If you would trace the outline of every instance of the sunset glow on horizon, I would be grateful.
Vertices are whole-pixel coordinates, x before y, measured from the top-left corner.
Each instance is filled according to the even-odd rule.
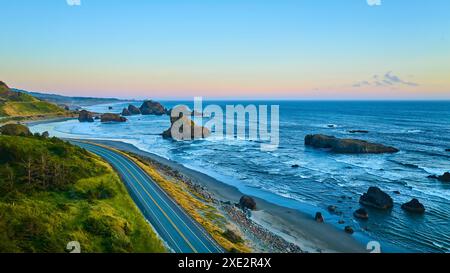
[[[191,98],[198,95],[207,98],[285,98],[308,99],[450,99],[450,1],[443,0],[423,1],[391,0],[380,1],[380,5],[369,5],[367,0],[337,1],[320,0],[310,1],[291,0],[269,1],[246,0],[210,1],[155,0],[151,1],[82,1],[80,6],[70,6],[64,1],[26,1],[1,1],[0,29],[3,37],[0,46],[0,79],[12,87],[26,90],[78,96],[133,98]]]

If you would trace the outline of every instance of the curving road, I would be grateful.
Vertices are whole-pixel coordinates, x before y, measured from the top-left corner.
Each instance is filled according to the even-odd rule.
[[[74,144],[100,156],[112,165],[122,178],[135,202],[159,235],[174,252],[181,253],[215,253],[223,251],[204,229],[187,215],[137,164],[123,155],[112,150],[90,143],[82,141],[70,141]]]

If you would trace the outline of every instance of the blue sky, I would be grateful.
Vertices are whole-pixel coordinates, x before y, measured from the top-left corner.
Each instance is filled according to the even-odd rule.
[[[0,78],[13,87],[49,91],[65,94],[130,97],[178,97],[187,98],[198,95],[212,98],[229,97],[356,98],[450,98],[450,1],[442,0],[421,1],[393,0],[382,0],[380,6],[369,6],[366,0],[266,0],[195,0],[138,0],[130,1],[108,0],[81,0],[81,6],[70,6],[63,0],[35,1],[31,0],[11,1],[1,0],[0,30],[3,37],[0,46]],[[389,81],[394,76],[400,80],[377,86],[376,77]]]

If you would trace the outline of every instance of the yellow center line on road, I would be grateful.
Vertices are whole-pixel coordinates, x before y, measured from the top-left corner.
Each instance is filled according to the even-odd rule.
[[[175,224],[166,213],[159,205],[145,188],[139,180],[131,171],[128,167],[123,164],[122,164],[126,169],[141,186],[146,194],[149,196],[154,203],[160,210],[169,221],[172,225],[182,237],[186,242],[192,249],[195,253],[199,253],[198,252],[195,248],[185,236],[178,228]]]
[[[147,195],[159,209],[171,224],[180,235],[194,252],[197,253],[199,252],[196,249],[191,243],[185,236],[178,228],[175,224],[166,213],[159,205],[156,201],[151,195],[145,188],[139,180],[128,167],[123,164],[123,163],[116,159],[120,165],[122,165],[136,181],[142,188]]]
[[[183,224],[192,234],[196,238],[197,238],[202,245],[209,251],[212,252],[212,251],[197,235],[189,226],[184,220],[180,218],[180,217],[160,194],[157,190],[154,190],[156,195],[166,204],[169,209]],[[128,160],[128,155],[123,155],[119,152],[115,152],[112,148],[99,144],[86,141],[85,143],[89,144],[96,147],[105,149],[106,151],[111,153],[114,158],[119,159],[122,157]],[[140,177],[145,180],[146,179],[152,180],[152,178],[143,170],[144,175],[137,170],[142,169],[130,159],[130,162],[126,161],[125,163],[130,166],[134,171],[135,169]],[[163,195],[167,198],[168,202],[172,202],[176,207],[178,205],[165,193],[163,189],[161,189],[157,183],[153,183],[152,185],[161,191]],[[205,238],[215,247],[221,252],[219,248],[215,244],[215,242],[211,242],[210,238],[206,235],[202,229],[199,229],[200,232],[205,235]],[[186,215],[182,209],[179,211],[186,216],[189,221],[191,219]],[[194,226],[195,223],[191,221]],[[144,187],[146,186],[140,185]]]

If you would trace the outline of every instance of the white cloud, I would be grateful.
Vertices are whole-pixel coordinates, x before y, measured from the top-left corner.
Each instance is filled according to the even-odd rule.
[[[384,87],[389,87],[404,86],[415,87],[419,86],[419,84],[401,79],[400,77],[395,75],[390,71],[382,75],[373,75],[370,80],[365,80],[354,83],[352,86],[356,88],[361,87],[367,86]]]
[[[367,4],[370,6],[381,6],[382,2],[381,0],[367,0]]]

